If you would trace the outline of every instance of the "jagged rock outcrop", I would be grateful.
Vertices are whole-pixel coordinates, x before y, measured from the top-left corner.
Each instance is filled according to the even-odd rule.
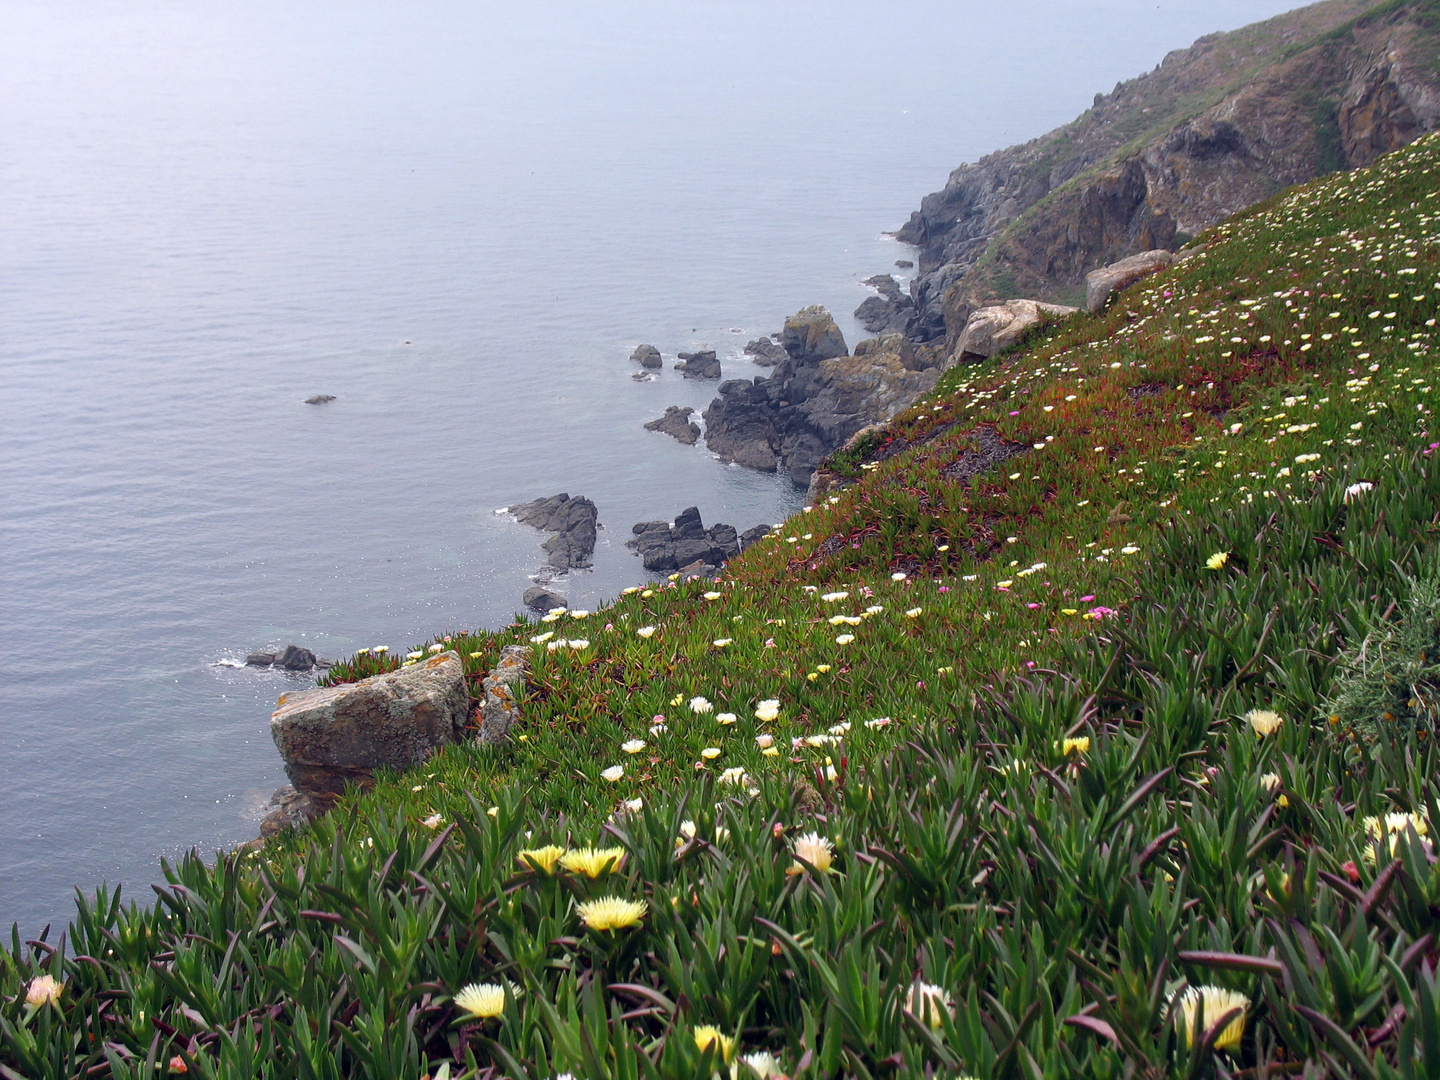
[[[652,369],[657,369],[662,367],[663,362],[661,354],[653,344],[640,344],[631,354],[630,359],[639,363],[643,368]]]
[[[1142,279],[1168,267],[1174,263],[1176,257],[1168,250],[1161,249],[1139,253],[1088,273],[1085,278],[1086,292],[1085,309],[1093,314],[1103,310],[1112,294],[1125,289]]]
[[[868,332],[880,334],[889,333],[908,333],[915,320],[916,312],[914,300],[902,291],[893,276],[885,274],[866,279],[863,284],[875,288],[878,294],[867,298],[857,307],[854,314]]]
[[[784,470],[796,484],[805,485],[819,461],[863,426],[890,418],[936,384],[938,368],[920,363],[920,357],[933,358],[932,351],[918,350],[901,335],[891,335],[859,345],[854,356],[838,354],[815,358],[844,342],[833,320],[823,308],[807,308],[785,324],[790,358],[776,367],[771,378],[727,381],[720,386],[720,394],[704,412],[706,446],[725,460],[764,471]]]
[[[691,407],[668,406],[663,416],[644,424],[646,430],[658,432],[672,436],[682,443],[688,445],[694,445],[701,435],[701,428],[687,418],[696,411]]]
[[[741,551],[737,530],[729,524],[716,524],[708,529],[704,527],[698,508],[693,506],[684,510],[673,522],[653,521],[637,523],[633,528],[634,536],[625,543],[640,555],[647,570],[664,573],[698,565],[716,568]]]
[[[595,545],[598,513],[594,503],[583,496],[570,497],[566,492],[555,496],[512,506],[507,509],[522,522],[542,530],[557,533],[543,545],[548,555],[547,564],[560,571],[590,567]]]
[[[343,794],[348,784],[370,787],[377,767],[406,768],[424,761],[440,747],[460,739],[469,720],[470,704],[463,666],[457,653],[443,652],[394,671],[349,684],[282,695],[270,723],[272,737],[285,763],[286,775],[297,792],[308,797],[314,809],[324,813]]]
[[[785,321],[781,336],[780,343],[790,359],[803,363],[820,361],[831,358],[846,355],[848,351],[843,335],[829,312],[822,305],[810,305]]]
[[[979,309],[971,313],[959,338],[953,354],[957,362],[989,358],[1014,345],[1028,331],[1041,324],[1074,314],[1078,310],[1072,307],[1048,304],[1026,299],[1021,299]]]
[[[956,168],[943,190],[928,196],[896,237],[920,248],[918,274],[910,287],[917,314],[911,335],[921,342],[945,336],[952,348],[974,310],[1021,294],[1061,303],[1079,303],[1086,273],[1142,251],[1177,248],[1185,239],[1287,186],[1339,168],[1362,166],[1440,125],[1440,67],[1424,3],[1379,6],[1371,0],[1329,0],[1229,34],[1210,35],[1168,56],[1156,69],[1095,98],[1094,106],[1075,121],[1043,137]]]
[[[772,366],[779,363],[788,357],[788,353],[776,341],[763,337],[752,340],[745,345],[743,350],[744,354],[750,357],[758,366]]]
[[[682,352],[678,354],[680,362],[673,366],[687,378],[717,379],[721,377],[721,366],[715,350],[702,350],[695,352]]]

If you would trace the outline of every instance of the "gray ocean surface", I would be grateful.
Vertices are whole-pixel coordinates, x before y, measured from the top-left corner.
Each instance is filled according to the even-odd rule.
[[[572,605],[595,606],[645,575],[623,542],[635,520],[672,517],[687,505],[743,529],[794,511],[801,495],[785,481],[733,468],[640,426],[673,403],[703,408],[715,391],[667,369],[677,349],[715,347],[730,378],[762,373],[739,350],[806,303],[826,303],[854,345],[861,280],[911,253],[886,237],[956,165],[1071,120],[1101,92],[1204,34],[1277,14],[1288,2],[894,2],[325,3],[3,0],[0,86],[0,923],[29,935],[72,916],[72,890],[111,881],[144,903],[164,857],[223,849],[255,836],[259,805],[285,777],[267,730],[276,695],[311,679],[233,667],[250,649],[296,642],[333,657],[367,646],[408,647],[436,632],[506,624],[541,563],[540,535],[493,510],[563,490],[594,499],[604,526],[592,570],[568,582]],[[659,381],[634,383],[628,353],[647,340],[668,357]]]

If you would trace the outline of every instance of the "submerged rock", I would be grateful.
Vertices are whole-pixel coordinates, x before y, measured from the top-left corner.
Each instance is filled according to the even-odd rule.
[[[337,399],[335,395],[321,394],[305,399],[304,403],[314,405],[319,405],[328,403]]]
[[[462,663],[453,650],[356,683],[284,694],[270,720],[272,737],[285,765],[285,773],[298,793],[308,796],[320,813],[329,809],[350,784],[371,787],[376,768],[406,768],[427,760],[440,747],[460,739],[469,720],[470,702]]]

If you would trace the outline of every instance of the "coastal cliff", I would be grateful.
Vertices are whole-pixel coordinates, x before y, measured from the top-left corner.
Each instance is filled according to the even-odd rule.
[[[1067,126],[953,170],[943,190],[928,195],[895,236],[920,248],[918,274],[910,289],[918,312],[911,334],[916,340],[955,343],[970,313],[989,302],[1021,296],[1070,304],[1082,302],[1085,273],[1139,251],[1179,247],[1190,237],[1284,188],[1333,171],[1362,167],[1440,124],[1440,5],[1433,0],[1329,0],[1234,32],[1203,37],[1189,48],[1170,53],[1154,70],[1095,97],[1094,106]]]

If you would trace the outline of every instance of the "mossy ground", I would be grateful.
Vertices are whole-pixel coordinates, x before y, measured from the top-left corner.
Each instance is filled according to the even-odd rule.
[[[795,1076],[1440,1076],[1440,879],[1427,833],[1437,810],[1432,725],[1331,722],[1326,703],[1358,644],[1389,625],[1412,579],[1437,575],[1440,474],[1432,462],[1435,313],[1440,306],[1440,140],[1428,138],[1368,169],[1294,190],[1198,239],[1202,253],[1124,295],[1104,316],[1074,318],[1022,352],[947,374],[937,392],[846,461],[856,484],[783,524],[712,583],[655,583],[599,610],[421,643],[458,650],[476,680],[511,642],[535,648],[524,720],[507,748],[454,747],[257,852],[184,861],[151,907],[83,897],[70,931],[0,952],[0,1075],[147,1075],[168,1069],[227,1076],[345,1076],[710,1077],[722,1064]],[[619,847],[623,863],[599,874],[541,872],[517,853],[546,845]],[[601,932],[579,920],[580,902],[609,895],[647,902],[638,926]],[[1241,1036],[1212,1008],[1181,1024],[1187,984],[1245,994]],[[477,1019],[451,999],[471,982],[504,987],[502,1015]],[[40,973],[64,983],[53,1003],[25,1003]],[[1283,718],[1264,738],[1243,718],[1260,709]],[[979,471],[969,467],[1000,444],[1016,452]]]

